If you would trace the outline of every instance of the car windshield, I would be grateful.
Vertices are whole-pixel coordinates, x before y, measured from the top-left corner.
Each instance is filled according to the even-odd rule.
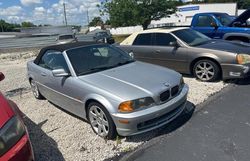
[[[180,39],[190,46],[195,46],[200,45],[206,43],[211,40],[210,38],[199,32],[195,31],[191,29],[181,29],[183,30],[179,30],[172,32],[172,33]]]
[[[96,72],[105,70],[116,67],[133,62],[134,62],[133,58],[129,56],[130,55],[126,53],[120,49],[112,46],[106,45],[91,45],[93,46],[89,46],[72,49],[66,51],[66,52],[71,63],[75,71],[77,76]]]
[[[227,26],[228,25],[232,22],[234,18],[230,16],[227,14],[214,14],[215,16],[220,22],[223,26]]]
[[[63,36],[59,36],[59,40],[72,39],[73,39],[73,35],[61,35]]]

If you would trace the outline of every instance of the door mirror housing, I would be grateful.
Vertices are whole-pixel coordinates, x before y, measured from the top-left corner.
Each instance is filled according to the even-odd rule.
[[[134,59],[134,53],[131,51],[128,53],[130,57]]]
[[[169,45],[170,46],[177,47],[175,48],[179,47],[179,45],[177,41],[172,41],[174,42],[170,42]]]
[[[211,22],[210,26],[215,28],[216,30],[218,27],[218,26],[215,22]]]
[[[1,81],[5,79],[5,75],[1,72],[0,73],[0,81]]]
[[[65,71],[64,69],[54,69],[56,70],[52,70],[52,73],[54,77],[65,77],[70,76],[70,73]]]

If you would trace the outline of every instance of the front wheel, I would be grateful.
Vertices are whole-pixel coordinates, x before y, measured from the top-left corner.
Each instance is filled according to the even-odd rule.
[[[220,75],[220,69],[218,65],[214,62],[210,60],[199,60],[199,61],[195,63],[193,70],[194,76],[198,79],[205,82],[212,82],[218,80]]]
[[[114,139],[117,134],[116,130],[115,125],[109,113],[105,108],[105,107],[98,103],[94,102],[93,102],[89,104],[88,109],[88,119],[93,130],[96,134],[104,138],[110,139]]]

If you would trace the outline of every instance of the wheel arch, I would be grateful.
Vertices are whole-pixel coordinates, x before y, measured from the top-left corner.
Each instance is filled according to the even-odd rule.
[[[210,57],[206,56],[201,56],[203,57],[199,57],[193,60],[190,64],[189,70],[190,70],[191,75],[194,75],[193,70],[194,66],[198,61],[203,60],[208,60],[212,61],[217,64],[220,70],[220,77],[222,77],[222,68],[218,60],[215,58]]]
[[[250,34],[244,33],[228,33],[224,35],[223,38],[223,39],[228,40],[242,40],[244,42],[250,42]]]
[[[100,104],[106,108],[106,109],[110,114],[114,112],[114,110],[113,106],[107,99],[102,96],[96,94],[92,94],[92,95],[87,96],[84,101],[85,103],[84,102],[85,116],[87,119],[88,115],[87,117],[88,113],[88,107],[90,103],[95,102]]]
[[[34,77],[30,74],[29,73],[27,77],[30,84],[31,82],[32,78],[34,81]]]

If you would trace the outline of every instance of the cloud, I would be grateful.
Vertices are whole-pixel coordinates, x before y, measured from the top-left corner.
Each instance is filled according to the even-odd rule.
[[[43,0],[20,0],[23,5],[28,6],[36,4],[35,5],[34,9],[32,6],[31,10],[25,10],[20,6],[14,6],[3,9],[0,8],[0,18],[2,18],[9,21],[14,21],[18,23],[22,22],[23,21],[30,21],[35,24],[39,25],[40,24],[63,25],[64,20],[63,5],[64,0],[58,0],[58,2],[53,4],[45,5],[39,3],[46,2]],[[99,9],[97,8],[97,4],[99,4],[101,0],[65,0],[67,17],[68,24],[73,25],[87,25],[87,11],[88,9],[89,21],[91,21],[95,16],[100,16]]]
[[[23,12],[23,10],[21,6],[12,6],[4,9],[0,8],[0,16],[20,16]]]
[[[42,0],[20,0],[21,4],[25,6],[28,6],[36,4],[40,4],[44,1]]]
[[[14,22],[18,22],[22,19],[18,16],[8,16],[7,19],[9,21]]]

